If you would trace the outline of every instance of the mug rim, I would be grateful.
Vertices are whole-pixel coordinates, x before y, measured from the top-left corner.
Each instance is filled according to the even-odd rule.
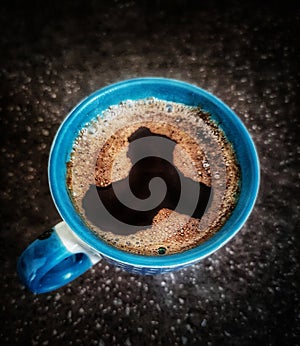
[[[213,94],[195,85],[174,79],[155,77],[144,77],[126,80],[111,84],[94,92],[79,102],[69,113],[58,128],[51,147],[48,166],[48,178],[51,195],[55,205],[62,218],[82,241],[105,257],[118,262],[136,267],[155,268],[167,268],[183,266],[194,263],[211,254],[227,243],[242,227],[248,218],[254,206],[258,194],[260,179],[260,167],[258,155],[253,141],[244,124],[231,108]],[[62,154],[63,150],[64,138],[69,137],[75,139],[78,134],[72,128],[72,123],[76,117],[83,119],[85,113],[90,105],[102,98],[110,100],[114,94],[123,93],[134,88],[141,88],[141,91],[150,86],[157,89],[158,93],[167,88],[166,90],[174,88],[184,91],[197,101],[197,96],[203,98],[212,106],[223,112],[237,128],[247,147],[252,174],[249,189],[250,194],[246,196],[246,206],[242,206],[242,214],[234,215],[238,202],[234,210],[220,230],[213,234],[209,239],[190,249],[179,253],[153,256],[134,254],[114,247],[97,236],[87,226],[76,211],[67,190],[65,169],[69,158]],[[118,104],[117,100],[109,105]],[[228,222],[234,217],[234,222]],[[109,107],[102,106],[103,110]],[[60,167],[64,161],[64,167]],[[73,141],[70,150],[72,151]]]

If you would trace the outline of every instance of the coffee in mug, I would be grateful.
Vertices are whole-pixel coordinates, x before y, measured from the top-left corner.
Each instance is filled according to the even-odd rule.
[[[68,171],[67,183],[72,200],[83,220],[94,233],[109,244],[122,250],[137,254],[148,255],[174,254],[193,248],[209,238],[222,227],[234,208],[238,196],[240,171],[234,150],[218,123],[212,120],[210,114],[199,108],[153,98],[132,101],[126,100],[105,110],[82,128],[74,143],[70,161],[67,163]]]

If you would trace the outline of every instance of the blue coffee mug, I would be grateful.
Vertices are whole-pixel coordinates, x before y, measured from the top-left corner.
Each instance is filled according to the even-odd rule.
[[[50,230],[45,232],[36,240],[27,247],[18,260],[17,270],[20,278],[27,288],[36,293],[42,293],[54,290],[70,282],[82,274],[102,258],[130,272],[150,275],[177,270],[197,262],[214,252],[229,241],[242,227],[252,210],[258,193],[260,177],[259,161],[255,146],[247,130],[241,121],[232,110],[215,96],[196,86],[180,81],[162,78],[140,78],[125,81],[108,86],[95,92],[79,103],[70,113],[61,125],[54,139],[50,154],[48,170],[50,188],[53,200],[63,220]],[[175,254],[160,256],[149,256],[133,254],[113,247],[95,235],[86,225],[76,210],[69,195],[66,182],[67,174],[67,168],[66,164],[70,159],[73,143],[79,132],[87,123],[109,107],[126,100],[134,100],[143,99],[153,97],[162,100],[180,103],[191,106],[199,106],[210,114],[217,123],[221,123],[222,128],[235,151],[240,167],[241,172],[239,197],[234,210],[222,228],[205,242],[189,250]]]

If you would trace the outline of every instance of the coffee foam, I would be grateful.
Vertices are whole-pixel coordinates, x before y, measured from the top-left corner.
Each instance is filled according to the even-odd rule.
[[[199,108],[155,99],[146,99],[135,101],[127,101],[106,110],[82,129],[74,143],[71,159],[68,165],[68,178],[67,182],[74,204],[85,222],[98,236],[110,244],[123,250],[144,255],[158,255],[158,248],[164,248],[167,254],[177,253],[194,247],[209,238],[222,227],[236,204],[236,198],[238,193],[239,167],[232,147],[221,130],[211,119],[210,115]],[[200,220],[165,208],[160,210],[153,220],[152,227],[147,229],[139,228],[131,235],[117,235],[110,232],[105,232],[89,222],[82,206],[82,201],[90,185],[105,186],[128,176],[131,167],[131,163],[127,156],[129,143],[127,138],[141,126],[146,127],[154,133],[166,136],[177,143],[173,155],[174,164],[186,177],[213,187],[213,195],[208,209]]]

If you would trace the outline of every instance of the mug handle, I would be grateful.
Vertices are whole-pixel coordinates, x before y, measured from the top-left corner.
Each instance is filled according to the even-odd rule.
[[[45,232],[37,239],[27,247],[18,259],[17,267],[18,275],[23,284],[30,290],[35,293],[45,293],[56,289],[70,282],[78,277],[99,261],[101,260],[100,254],[94,250],[88,247],[76,236],[65,222],[61,222],[50,230]]]

